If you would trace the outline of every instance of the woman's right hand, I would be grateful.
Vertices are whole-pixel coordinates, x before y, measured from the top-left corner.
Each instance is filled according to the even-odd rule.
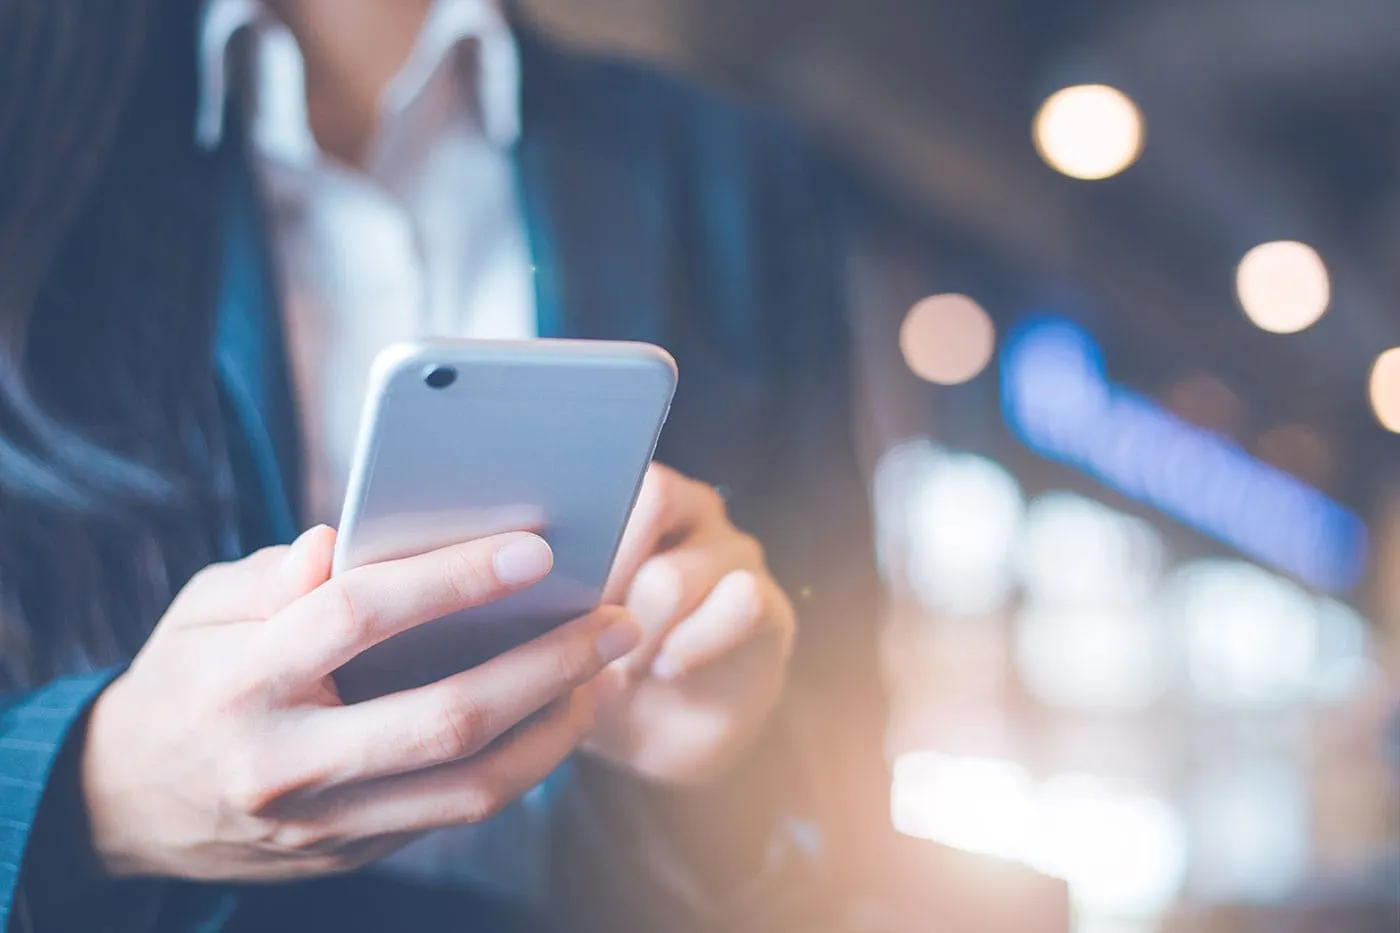
[[[101,695],[92,710],[83,754],[82,779],[96,857],[110,876],[164,876],[211,880],[279,880],[348,870],[380,858],[424,831],[485,820],[547,776],[589,732],[592,714],[588,685],[605,665],[630,651],[641,638],[635,622],[618,609],[602,609],[466,672],[423,687],[348,706],[338,699],[330,674],[349,659],[399,632],[459,610],[490,602],[538,581],[549,572],[552,556],[542,539],[525,533],[503,535],[330,576],[334,531],[316,527],[289,546],[264,550],[236,563],[207,567],[183,589],[129,669]],[[547,707],[546,714],[496,743],[521,720]]]

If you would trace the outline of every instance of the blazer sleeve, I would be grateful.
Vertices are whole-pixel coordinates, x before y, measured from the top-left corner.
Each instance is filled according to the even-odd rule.
[[[33,891],[26,894],[24,887],[47,888],[56,882],[47,869],[59,870],[73,851],[63,851],[65,841],[81,845],[81,840],[36,839],[35,828],[70,735],[84,718],[93,701],[118,672],[110,671],[86,676],[58,679],[29,694],[5,696],[0,702],[0,928],[17,931],[33,923]],[[52,800],[46,811],[61,818],[60,801]],[[26,871],[27,859],[41,867]]]
[[[115,882],[101,880],[94,866],[80,782],[82,738],[93,702],[121,671],[114,669],[91,674],[57,679],[30,693],[9,695],[0,700],[0,929],[17,933],[46,933],[79,929],[100,933],[154,933],[157,929],[174,933],[217,933],[232,912],[233,898],[228,890],[151,881]]]

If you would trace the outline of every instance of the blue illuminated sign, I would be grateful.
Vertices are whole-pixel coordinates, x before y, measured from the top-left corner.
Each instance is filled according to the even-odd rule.
[[[1147,504],[1246,555],[1325,591],[1344,591],[1356,585],[1364,571],[1368,545],[1365,525],[1356,514],[1294,477],[1256,459],[1228,440],[1178,419],[1148,399],[1107,381],[1100,349],[1086,330],[1059,318],[1039,318],[1024,324],[1009,337],[1002,351],[1002,410],[1011,429],[1031,448],[1045,456],[1080,469],[1127,496]]]

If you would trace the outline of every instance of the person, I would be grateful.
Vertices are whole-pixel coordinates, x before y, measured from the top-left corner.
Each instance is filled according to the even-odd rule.
[[[0,673],[0,921],[13,930],[210,930],[506,928],[525,897],[566,929],[817,929],[885,811],[875,630],[879,592],[866,497],[851,438],[851,344],[844,312],[840,231],[827,164],[791,127],[645,68],[563,49],[493,0],[0,0]],[[599,611],[439,684],[346,707],[328,675],[356,653],[417,623],[527,587],[549,571],[548,545],[529,533],[508,534],[329,577],[333,529],[370,356],[390,339],[427,335],[649,339],[672,351],[682,375],[672,414]],[[470,878],[477,893],[430,883]]]

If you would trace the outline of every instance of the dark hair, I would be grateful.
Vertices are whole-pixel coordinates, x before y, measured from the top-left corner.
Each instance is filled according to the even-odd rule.
[[[234,507],[211,355],[219,208],[216,160],[195,146],[197,0],[0,0],[0,687],[13,688],[120,661],[137,650],[176,589],[195,569],[225,554]]]

